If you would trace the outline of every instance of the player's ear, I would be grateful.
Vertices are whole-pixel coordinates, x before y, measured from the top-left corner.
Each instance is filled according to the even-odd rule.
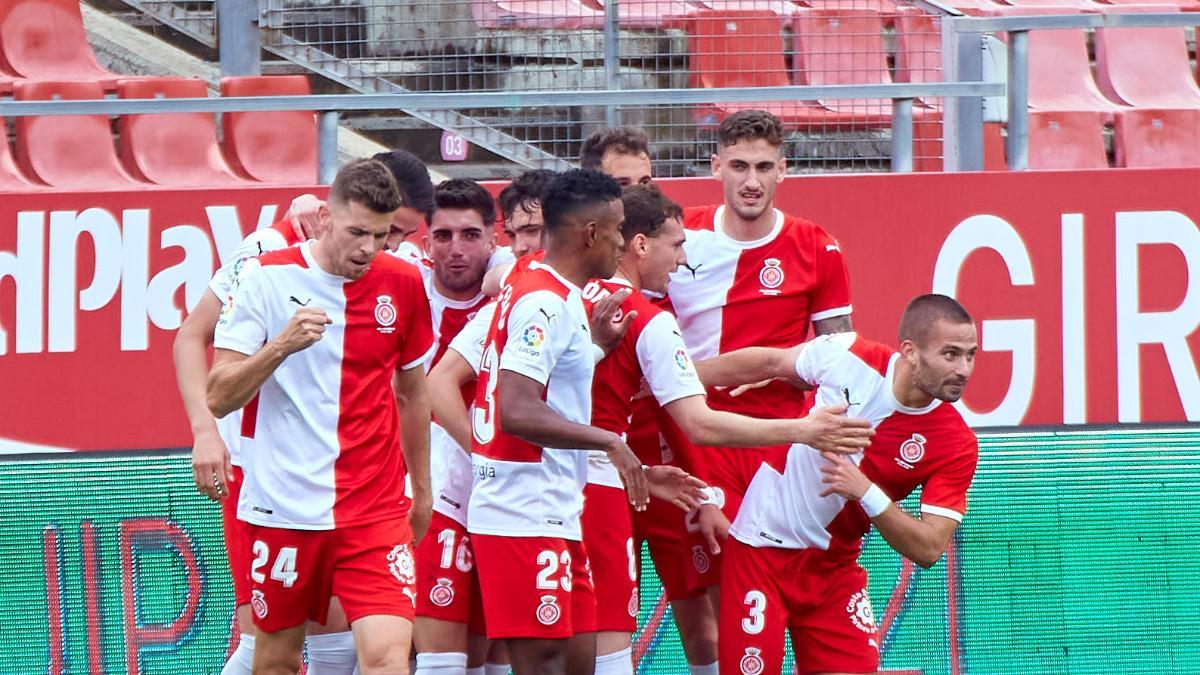
[[[914,342],[906,339],[901,341],[899,348],[902,357],[913,366],[917,365],[918,361],[918,349]]]
[[[787,174],[787,163],[786,156],[781,154],[778,160],[777,164],[778,168],[779,176],[777,183],[782,181],[786,178]]]
[[[710,162],[710,166],[713,177],[720,178],[720,172],[721,160],[718,154],[714,153],[711,157]]]
[[[427,234],[422,236],[422,249],[427,257],[430,255],[430,236]]]
[[[332,223],[331,213],[327,203],[323,202],[318,206],[317,215],[321,223],[323,232],[327,232],[330,230]]]

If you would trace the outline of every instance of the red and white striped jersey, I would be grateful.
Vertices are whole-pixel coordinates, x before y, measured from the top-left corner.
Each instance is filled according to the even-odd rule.
[[[724,206],[712,206],[685,210],[687,266],[681,267],[670,276],[669,297],[691,355],[699,361],[736,349],[753,346],[792,347],[806,340],[810,322],[852,313],[848,276],[839,243],[814,223],[775,211],[776,222],[770,234],[756,241],[738,241],[726,235],[722,225]],[[755,390],[734,398],[714,389],[708,393],[711,407],[759,417],[776,418],[798,416],[804,409],[804,395],[782,382]]]
[[[253,232],[239,243],[214,275],[209,284],[209,288],[224,306],[231,301],[238,272],[246,259],[255,257],[264,253],[285,248],[299,243],[300,239],[290,221],[285,220]],[[241,466],[240,438],[242,414],[242,410],[237,410],[216,421],[218,432],[230,455],[232,465]]]
[[[815,405],[849,404],[848,416],[869,420],[877,431],[869,448],[851,458],[893,500],[902,500],[921,485],[921,512],[961,520],[978,459],[978,441],[955,407],[936,399],[923,409],[908,408],[897,401],[892,390],[899,354],[887,346],[864,339],[853,332],[821,336],[805,344],[795,366],[800,378],[817,385]],[[815,548],[856,557],[871,523],[859,503],[834,495],[819,497],[824,488],[820,468],[826,461],[814,448],[794,443],[782,464],[764,463],[753,478],[730,532],[738,540],[754,547]]]
[[[324,309],[331,321],[320,341],[287,357],[261,387],[257,397],[246,407],[242,428],[245,479],[238,507],[238,518],[263,526],[317,530],[360,525],[406,515],[410,501],[404,496],[405,467],[400,446],[398,410],[392,385],[394,371],[422,366],[433,353],[434,343],[428,302],[419,273],[409,265],[383,253],[376,256],[364,277],[353,281],[323,271],[312,258],[311,243],[269,253],[243,264],[233,302],[225,307],[215,335],[215,347],[252,355],[284,329],[299,306]]]
[[[660,406],[690,396],[703,396],[705,391],[686,348],[673,315],[652,303],[639,292],[635,291],[622,303],[615,320],[632,311],[638,312],[618,346],[596,365],[593,387],[592,425],[623,435],[628,431],[633,407],[632,397],[639,392],[643,379]],[[619,475],[604,452],[594,451],[590,453],[588,482],[618,488],[623,487]],[[627,280],[617,278],[606,280],[593,280],[583,289],[583,297],[590,316],[595,305],[606,297],[623,289],[633,289]]]
[[[566,420],[589,425],[591,416],[591,389],[595,358],[587,316],[581,297],[581,290],[544,263],[533,262],[525,273],[502,290],[480,366],[473,416],[473,460],[475,475],[468,511],[468,530],[473,533],[519,537],[542,536],[581,540],[580,519],[587,473],[587,451],[568,448],[541,448],[499,429],[499,371],[508,370],[528,377],[544,385],[544,399],[551,409]]]

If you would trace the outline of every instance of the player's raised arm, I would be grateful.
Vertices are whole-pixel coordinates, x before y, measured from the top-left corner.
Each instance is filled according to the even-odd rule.
[[[751,347],[736,350],[696,362],[695,366],[701,380],[706,387],[734,387],[752,384],[766,380],[783,379],[798,382],[794,366],[800,347],[789,348]]]

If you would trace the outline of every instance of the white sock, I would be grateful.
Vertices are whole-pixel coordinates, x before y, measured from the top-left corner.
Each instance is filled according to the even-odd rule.
[[[690,675],[719,675],[718,662],[714,662],[707,665],[689,665],[689,671]]]
[[[353,635],[350,631],[317,635],[310,635],[306,637],[309,675],[351,675],[357,666],[357,659]]]
[[[511,667],[509,664],[495,664],[487,663],[483,668],[483,675],[510,675]]]
[[[416,670],[414,675],[464,675],[467,671],[467,654],[459,652],[445,652],[443,653],[418,653],[416,659]]]
[[[596,663],[594,675],[633,675],[632,652],[631,648],[626,648],[620,651],[605,655],[596,657]]]
[[[221,675],[252,675],[252,667],[255,644],[255,635],[241,633],[238,645],[221,671]]]
[[[472,668],[467,668],[465,672],[468,675],[487,675],[486,670],[486,666],[479,666]]]

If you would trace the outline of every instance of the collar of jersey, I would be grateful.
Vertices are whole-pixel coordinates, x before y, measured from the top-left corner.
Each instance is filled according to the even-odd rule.
[[[743,249],[752,249],[769,243],[775,239],[782,229],[784,222],[784,214],[778,209],[773,209],[775,216],[775,222],[770,232],[765,236],[755,240],[745,241],[732,238],[723,230],[723,216],[726,206],[721,204],[714,213],[714,232],[735,247]]]
[[[628,280],[618,275],[614,275],[614,276],[606,280],[606,282],[615,284],[623,286],[632,289],[633,287],[632,283]]]
[[[317,278],[327,283],[339,285],[343,284],[349,280],[342,276],[331,274],[322,269],[312,254],[311,249],[314,240],[309,240],[300,244],[301,253],[309,268]]]
[[[572,291],[581,292],[580,288],[564,277],[551,266],[541,261],[531,261],[529,268],[531,270],[544,269],[565,285]]]
[[[893,386],[895,372],[897,363],[901,355],[897,352],[892,354],[888,364],[887,373],[885,379],[885,390],[890,402],[897,411],[911,415],[924,415],[935,409],[944,402],[936,398],[929,404],[921,408],[914,408],[906,406],[899,402],[895,397]]]
[[[482,292],[468,300],[457,300],[446,296],[437,290],[436,283],[433,270],[431,268],[426,281],[427,287],[427,292],[431,297],[435,297],[446,306],[455,309],[470,309],[480,302],[484,296]]]

